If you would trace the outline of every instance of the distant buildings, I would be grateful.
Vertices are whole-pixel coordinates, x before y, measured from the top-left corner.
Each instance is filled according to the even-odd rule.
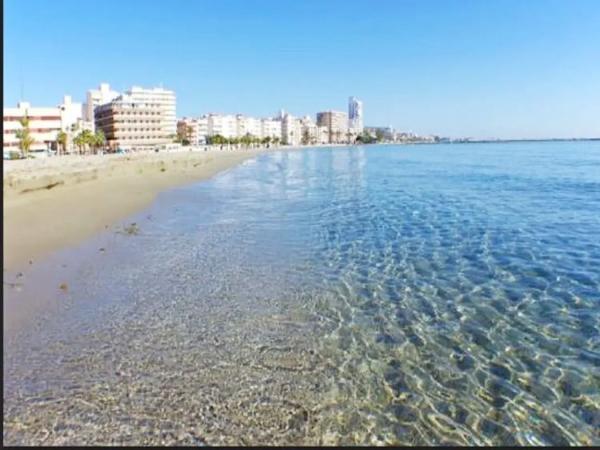
[[[395,133],[394,129],[390,126],[387,127],[364,127],[364,131],[373,137],[381,138],[387,141],[395,141]]]
[[[247,136],[252,136],[258,138],[262,138],[262,126],[261,119],[250,117],[244,116],[239,113],[236,117],[237,133],[237,137]]]
[[[319,112],[317,114],[317,125],[327,128],[329,143],[344,143],[348,141],[348,115],[343,112],[335,111],[329,110],[331,111]]]
[[[349,128],[357,135],[362,133],[364,128],[363,119],[363,103],[355,97],[350,97],[349,99],[348,108]]]
[[[74,102],[70,96],[65,96],[62,104],[54,108],[32,108],[27,102],[22,102],[15,108],[4,108],[4,148],[18,148],[17,130],[21,127],[20,120],[27,114],[30,119],[30,133],[33,139],[31,150],[35,152],[57,147],[57,135],[61,130],[67,134],[67,150],[73,147],[74,137],[85,130],[103,132],[107,143],[111,148],[146,149],[173,142],[177,138],[192,145],[203,145],[216,135],[232,140],[248,137],[291,145],[354,142],[363,131],[363,103],[355,97],[349,97],[348,113],[330,110],[317,113],[315,122],[311,116],[296,117],[282,110],[276,117],[259,118],[236,114],[221,114],[211,113],[196,117],[176,118],[176,97],[173,91],[161,88],[148,89],[135,86],[123,93],[113,91],[108,83],[100,83],[97,89],[87,90],[85,104]]]
[[[214,136],[218,135],[222,136],[226,138],[233,138],[237,137],[238,130],[237,119],[236,115],[230,115],[212,114],[212,113],[208,115],[208,121],[207,136]]]
[[[274,138],[281,140],[282,134],[282,121],[271,118],[261,118],[262,134],[262,138],[270,137],[273,141]]]
[[[172,142],[176,135],[177,127],[175,114],[176,104],[175,92],[161,88],[146,89],[134,86],[128,91],[118,96],[108,103],[95,107],[94,113],[95,121],[95,128],[103,131],[108,145],[112,148],[142,149]]]
[[[282,121],[268,118],[263,119],[245,116],[240,114],[234,115],[224,115],[212,113],[196,118],[183,118],[178,121],[177,127],[179,136],[189,136],[190,145],[205,144],[209,137],[219,135],[228,139],[239,138],[250,135],[255,138],[263,138],[268,137],[281,139],[282,133]]]

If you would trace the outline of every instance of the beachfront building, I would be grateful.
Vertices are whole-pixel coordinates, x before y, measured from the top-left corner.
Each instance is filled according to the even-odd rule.
[[[219,135],[228,138],[233,138],[237,137],[238,128],[237,121],[237,117],[234,115],[225,115],[212,113],[207,115],[207,126],[208,136],[214,136]]]
[[[61,130],[66,133],[67,137],[65,151],[70,152],[77,150],[74,144],[75,137],[84,130],[94,131],[93,121],[88,121],[84,119],[85,110],[85,106],[78,102],[73,102],[71,96],[64,96],[62,104],[58,105],[61,116]]]
[[[348,111],[349,123],[348,125],[350,130],[352,130],[352,133],[358,135],[362,133],[364,128],[363,121],[363,103],[355,97],[349,97]]]
[[[92,131],[95,129],[94,122],[95,120],[94,115],[95,107],[106,104],[110,102],[120,95],[119,93],[111,90],[108,83],[101,83],[98,89],[91,89],[87,91],[86,97],[86,101],[83,105],[83,120],[91,123]]]
[[[282,121],[270,118],[261,119],[261,137],[263,138],[270,137],[272,140],[276,138],[280,140],[282,139]]]
[[[73,102],[71,96],[65,95],[63,98],[63,103],[58,106],[60,112],[61,120],[61,129],[64,131],[68,131],[76,128],[78,123],[82,122],[83,118],[83,109],[82,104],[77,102]]]
[[[175,115],[176,103],[175,92],[161,88],[146,89],[134,86],[108,103],[96,107],[94,113],[96,129],[100,129],[104,132],[108,145],[112,148],[118,147],[136,150],[147,149],[172,142],[176,134],[176,119]]]
[[[302,124],[301,120],[285,112],[282,121],[281,119],[282,129],[282,143],[289,145],[300,145],[302,137]]]
[[[236,115],[237,131],[237,137],[240,137],[248,135],[259,138],[262,138],[262,127],[261,120],[253,117],[249,117],[238,114]]]
[[[306,116],[300,119],[301,131],[301,137],[300,142],[303,144],[313,144],[320,143],[319,138],[319,128],[310,116]]]
[[[19,140],[16,132],[22,128],[21,122],[26,116],[30,122],[28,126],[32,140],[29,151],[34,155],[45,155],[47,150],[56,147],[56,143],[57,135],[63,128],[61,111],[59,107],[33,107],[27,102],[19,102],[16,108],[3,108],[3,151],[19,151]]]
[[[319,126],[326,127],[328,134],[329,143],[344,143],[348,141],[348,116],[345,112],[334,111],[330,110],[330,111],[321,112],[317,113],[317,125]]]

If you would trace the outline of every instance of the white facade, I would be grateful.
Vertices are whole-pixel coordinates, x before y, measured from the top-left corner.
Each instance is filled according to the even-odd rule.
[[[15,133],[23,127],[20,122],[26,115],[29,120],[29,125],[30,135],[33,140],[30,150],[32,152],[42,152],[55,144],[58,133],[62,130],[61,110],[57,107],[32,107],[28,102],[19,102],[16,108],[3,108],[3,151],[12,150],[19,151],[19,141]]]
[[[201,143],[205,142],[206,137],[220,135],[226,138],[240,138],[248,135],[262,139],[266,137],[282,139],[282,122],[278,119],[249,117],[240,114],[234,115],[227,115],[211,113],[197,118],[184,118],[179,120],[178,125],[182,127],[184,123],[193,128],[193,141]]]
[[[286,113],[282,121],[282,143],[289,145],[300,145],[302,136],[302,124],[301,120],[296,118],[291,115]]]
[[[195,122],[197,136],[198,138],[198,143],[205,143],[209,135],[208,130],[208,116],[203,116],[196,119],[196,124]]]
[[[282,138],[282,123],[280,120],[270,119],[261,119],[261,134],[263,138],[267,137],[271,137],[271,139],[277,138],[281,140]]]
[[[119,93],[111,90],[109,84],[105,83],[101,83],[98,89],[94,89],[88,90],[86,97],[86,103],[83,104],[83,119],[94,124],[94,111],[96,107],[110,102],[120,95]]]
[[[254,137],[262,138],[262,127],[261,120],[256,118],[243,116],[244,115],[236,115],[237,123],[237,137],[241,137],[243,136],[250,135]]]
[[[126,91],[122,98],[134,104],[152,106],[158,108],[160,115],[160,128],[165,135],[175,135],[177,122],[176,117],[176,97],[174,91],[159,88],[145,89],[134,85],[130,90]]]
[[[305,116],[304,118],[300,119],[301,127],[301,137],[300,142],[305,145],[310,144],[315,144],[319,142],[319,132],[317,124],[309,116]]]
[[[208,114],[208,135],[211,136],[220,135],[226,138],[232,138],[237,137],[238,128],[237,125],[237,117],[234,115]]]
[[[363,102],[354,97],[350,97],[348,107],[349,127],[355,134],[359,134],[363,132],[364,126],[363,106]]]
[[[62,105],[57,105],[60,111],[61,119],[61,127],[63,131],[68,131],[75,127],[82,119],[82,113],[83,111],[82,104],[73,102],[71,96],[64,96]]]

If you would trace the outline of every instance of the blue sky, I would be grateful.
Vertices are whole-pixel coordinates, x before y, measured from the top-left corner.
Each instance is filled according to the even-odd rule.
[[[152,86],[160,84],[177,92],[177,116],[217,112],[268,116],[283,108],[298,116],[326,109],[346,110],[348,96],[355,95],[364,101],[366,125],[391,125],[401,130],[446,136],[518,138],[545,137],[600,137],[600,1],[596,0],[364,0],[221,0],[217,1],[189,0],[158,1],[144,0],[4,0],[4,106],[12,106],[19,100],[22,80],[25,100],[40,106],[57,105],[65,93],[83,102],[86,91],[104,80],[120,91],[133,85]]]

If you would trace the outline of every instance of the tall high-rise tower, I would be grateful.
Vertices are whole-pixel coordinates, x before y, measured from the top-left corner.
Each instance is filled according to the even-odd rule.
[[[358,133],[362,133],[364,128],[363,119],[363,103],[355,97],[351,96],[349,99],[348,111],[349,127],[351,129]]]

